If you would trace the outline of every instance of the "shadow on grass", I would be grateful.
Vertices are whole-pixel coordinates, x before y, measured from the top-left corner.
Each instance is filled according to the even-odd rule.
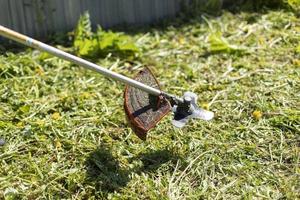
[[[15,53],[15,54],[23,52],[28,48],[23,45],[19,44],[15,42],[9,41],[3,38],[0,38],[0,55],[2,55],[6,53]]]
[[[143,165],[135,171],[138,173],[145,172],[143,173],[151,172],[155,172],[161,165],[166,163],[171,162],[175,165],[176,165],[177,160],[182,158],[180,156],[174,153],[174,151],[166,149],[161,149],[163,150],[159,150],[150,152],[143,153],[132,159],[142,160]]]
[[[126,169],[123,167],[121,167],[119,161],[113,156],[110,148],[106,146],[102,146],[93,152],[92,152],[86,161],[87,177],[87,182],[94,184],[97,193],[100,193],[105,196],[116,191],[118,191],[127,185],[130,180],[130,176],[133,172],[138,174],[142,173],[148,173],[155,172],[162,164],[166,163],[171,162],[175,164],[178,159],[182,159],[178,155],[174,154],[173,150],[164,149],[140,154],[130,159],[129,162],[136,161],[141,161],[142,165],[138,167],[131,169]]]
[[[113,157],[112,153],[108,147],[102,146],[90,154],[90,155],[86,162],[87,170],[87,177],[88,181],[91,181],[95,183],[96,190],[100,190],[106,193],[115,191],[122,187],[126,186],[127,182],[129,181],[128,172],[127,170],[121,168],[119,163],[117,159]]]

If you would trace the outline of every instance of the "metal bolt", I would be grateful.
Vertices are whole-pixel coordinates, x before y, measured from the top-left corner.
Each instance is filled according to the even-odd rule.
[[[187,96],[185,96],[184,99],[184,103],[186,104],[190,104],[192,100],[191,97]]]

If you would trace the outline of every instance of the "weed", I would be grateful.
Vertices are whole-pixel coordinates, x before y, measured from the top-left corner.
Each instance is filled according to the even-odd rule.
[[[108,53],[112,53],[118,55],[133,56],[137,56],[139,51],[138,47],[134,44],[130,37],[122,33],[117,33],[110,31],[105,31],[99,26],[96,33],[93,33],[92,30],[90,19],[88,12],[87,12],[81,16],[79,20],[78,24],[75,30],[74,43],[74,47],[76,48],[78,55],[88,57],[95,57],[99,55],[104,55],[105,57]]]

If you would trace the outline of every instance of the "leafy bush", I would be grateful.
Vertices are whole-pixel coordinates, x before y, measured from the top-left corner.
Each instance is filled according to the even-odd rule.
[[[214,15],[218,15],[221,13],[222,5],[223,4],[222,0],[210,0],[206,1],[202,0],[192,0],[188,1],[183,1],[182,5],[184,14],[188,16],[196,16],[200,14],[198,13],[204,13],[202,12],[208,13]]]
[[[295,12],[299,14],[300,12],[300,0],[286,0],[286,2],[291,9],[295,11]]]
[[[300,12],[300,0],[226,0],[224,1],[227,6],[237,6],[244,10],[259,10],[263,8],[288,8],[293,10],[296,14]]]
[[[90,57],[94,57],[100,55],[106,55],[109,53],[121,55],[126,56],[137,56],[139,52],[138,47],[134,43],[131,38],[123,33],[117,33],[110,31],[105,31],[99,26],[96,33],[92,32],[90,17],[88,12],[85,12],[80,18],[77,26],[75,30],[74,46],[79,56]]]
[[[205,0],[190,0],[189,3],[184,3],[185,13],[189,15],[196,15],[203,12],[211,14],[218,15],[220,14],[223,7],[227,8],[234,11],[239,11],[243,10],[252,11],[257,11],[266,8],[291,8],[296,14],[300,13],[300,0]]]

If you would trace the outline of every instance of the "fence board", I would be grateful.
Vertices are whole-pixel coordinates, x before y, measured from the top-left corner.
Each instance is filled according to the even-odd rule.
[[[10,0],[0,0],[0,6],[1,10],[0,15],[0,24],[3,24],[5,26],[12,27],[12,24],[10,14],[9,3],[8,1]]]
[[[14,0],[10,0],[10,8],[11,12],[13,10],[18,15],[14,14],[11,15],[13,23],[14,23],[14,28],[18,31],[27,33],[26,32],[26,24],[24,14],[23,3],[22,1]]]
[[[37,34],[36,30],[35,29],[35,24],[33,8],[32,1],[30,0],[23,0],[23,4],[24,16],[26,28],[26,34],[28,34],[30,36],[36,36]],[[14,27],[10,27],[12,28],[16,30],[16,28]]]
[[[127,23],[131,24],[135,23],[135,14],[134,10],[135,4],[134,6],[134,1],[122,0],[120,0],[119,5],[120,16],[122,16],[120,20],[121,24],[123,24]]]

